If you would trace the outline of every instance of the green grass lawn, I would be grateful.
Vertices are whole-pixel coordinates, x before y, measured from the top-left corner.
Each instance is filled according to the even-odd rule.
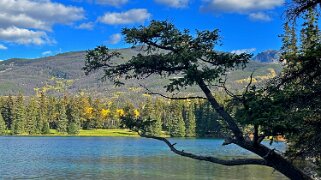
[[[122,137],[129,137],[127,136],[134,137],[138,137],[139,135],[135,132],[125,129],[95,129],[91,130],[80,130],[80,134],[79,132],[78,136],[105,136]]]
[[[57,130],[53,129],[51,129],[49,134],[41,135],[35,135],[21,134],[17,136],[101,136],[120,137],[139,137],[139,135],[135,132],[131,131],[127,129],[100,129],[84,130],[80,130],[79,134],[75,135],[70,135],[57,132]],[[8,135],[10,135],[10,131],[9,130],[5,133]]]
[[[26,133],[24,134],[14,135],[17,136],[82,136],[87,137],[85,136],[91,137],[89,136],[98,137],[96,136],[105,137],[140,137],[137,132],[134,132],[128,129],[99,129],[85,130],[81,130],[80,129],[79,134],[73,135],[66,134],[64,133],[60,133],[56,130],[54,129],[50,129],[50,133],[48,134],[40,134],[30,135]],[[163,137],[170,137],[170,136],[167,132],[163,131],[162,131],[160,136]],[[9,130],[8,129],[4,135],[11,135],[11,131]]]

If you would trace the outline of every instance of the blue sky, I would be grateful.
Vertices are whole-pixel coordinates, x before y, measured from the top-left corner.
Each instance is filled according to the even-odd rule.
[[[98,45],[104,44],[111,48],[120,48],[130,46],[123,42],[122,36],[119,34],[124,27],[132,27],[142,25],[148,25],[149,21],[153,19],[160,20],[168,20],[175,24],[179,29],[191,29],[192,34],[195,29],[203,30],[210,29],[220,29],[221,41],[224,44],[216,49],[231,52],[245,52],[257,53],[269,49],[279,49],[282,44],[278,35],[282,33],[282,14],[284,10],[284,0],[0,0],[0,60],[4,60],[15,57],[24,58],[34,58],[53,55],[58,53],[91,49]]]

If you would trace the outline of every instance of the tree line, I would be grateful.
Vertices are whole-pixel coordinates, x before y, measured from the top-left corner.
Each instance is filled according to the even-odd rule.
[[[123,101],[120,99],[95,99],[91,97],[82,95],[76,96],[64,96],[60,97],[50,96],[41,93],[37,96],[25,97],[22,95],[14,96],[0,97],[0,134],[25,135],[50,134],[52,128],[63,134],[78,134],[80,129],[86,130],[93,129],[106,129],[125,128],[122,124],[122,119],[129,117],[139,119],[145,122],[156,121],[147,128],[149,132],[154,135],[160,135],[165,134],[174,137],[190,137],[219,136],[220,128],[217,121],[211,120],[214,118],[220,119],[218,115],[211,107],[208,102],[201,100],[176,101],[159,98],[153,98],[148,95],[142,96],[141,102],[137,103],[129,101]]]

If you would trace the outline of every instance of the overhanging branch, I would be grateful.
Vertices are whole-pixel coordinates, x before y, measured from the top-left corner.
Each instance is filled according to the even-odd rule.
[[[213,163],[228,166],[247,165],[262,165],[271,167],[265,160],[261,159],[250,158],[242,159],[235,159],[227,160],[214,157],[210,156],[204,156],[192,154],[193,153],[184,152],[184,150],[179,150],[174,147],[175,144],[171,144],[170,141],[165,138],[161,137],[152,136],[146,135],[140,135],[143,137],[158,140],[163,142],[169,147],[171,151],[178,155],[186,157],[197,160],[210,162]]]
[[[184,100],[199,99],[207,99],[207,98],[199,96],[182,97],[170,97],[160,93],[154,92],[150,90],[145,86],[142,85],[142,84],[138,84],[142,87],[147,91],[147,94],[154,95],[158,95],[167,99],[176,100]]]

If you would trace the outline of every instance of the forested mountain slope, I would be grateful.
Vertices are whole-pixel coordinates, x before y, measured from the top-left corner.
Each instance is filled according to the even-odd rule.
[[[58,91],[65,93],[86,92],[93,96],[105,96],[110,93],[118,91],[127,92],[130,87],[136,87],[140,86],[136,82],[132,82],[123,87],[114,88],[114,85],[107,81],[103,83],[100,79],[101,77],[101,73],[96,73],[86,76],[81,68],[84,66],[84,62],[86,51],[81,51],[77,52],[71,52],[59,54],[54,56],[38,58],[39,59],[11,59],[0,62],[0,95],[5,95],[21,93],[25,95],[34,95],[38,88],[46,89],[50,93],[54,93]],[[266,63],[258,62],[258,58],[254,56],[255,61],[250,62],[245,70],[237,70],[228,74],[228,86],[232,89],[240,89],[248,82],[248,78],[253,71],[255,71],[254,76],[255,80],[254,82],[258,83],[274,76],[282,69],[281,65],[274,63]],[[164,83],[164,80],[151,77],[144,80],[144,85],[154,90],[160,89]],[[125,49],[118,49],[122,54],[123,58],[117,59],[117,61],[126,61],[132,56],[140,52],[141,48],[129,48]],[[199,89],[189,89],[185,91],[188,93],[197,93]]]

